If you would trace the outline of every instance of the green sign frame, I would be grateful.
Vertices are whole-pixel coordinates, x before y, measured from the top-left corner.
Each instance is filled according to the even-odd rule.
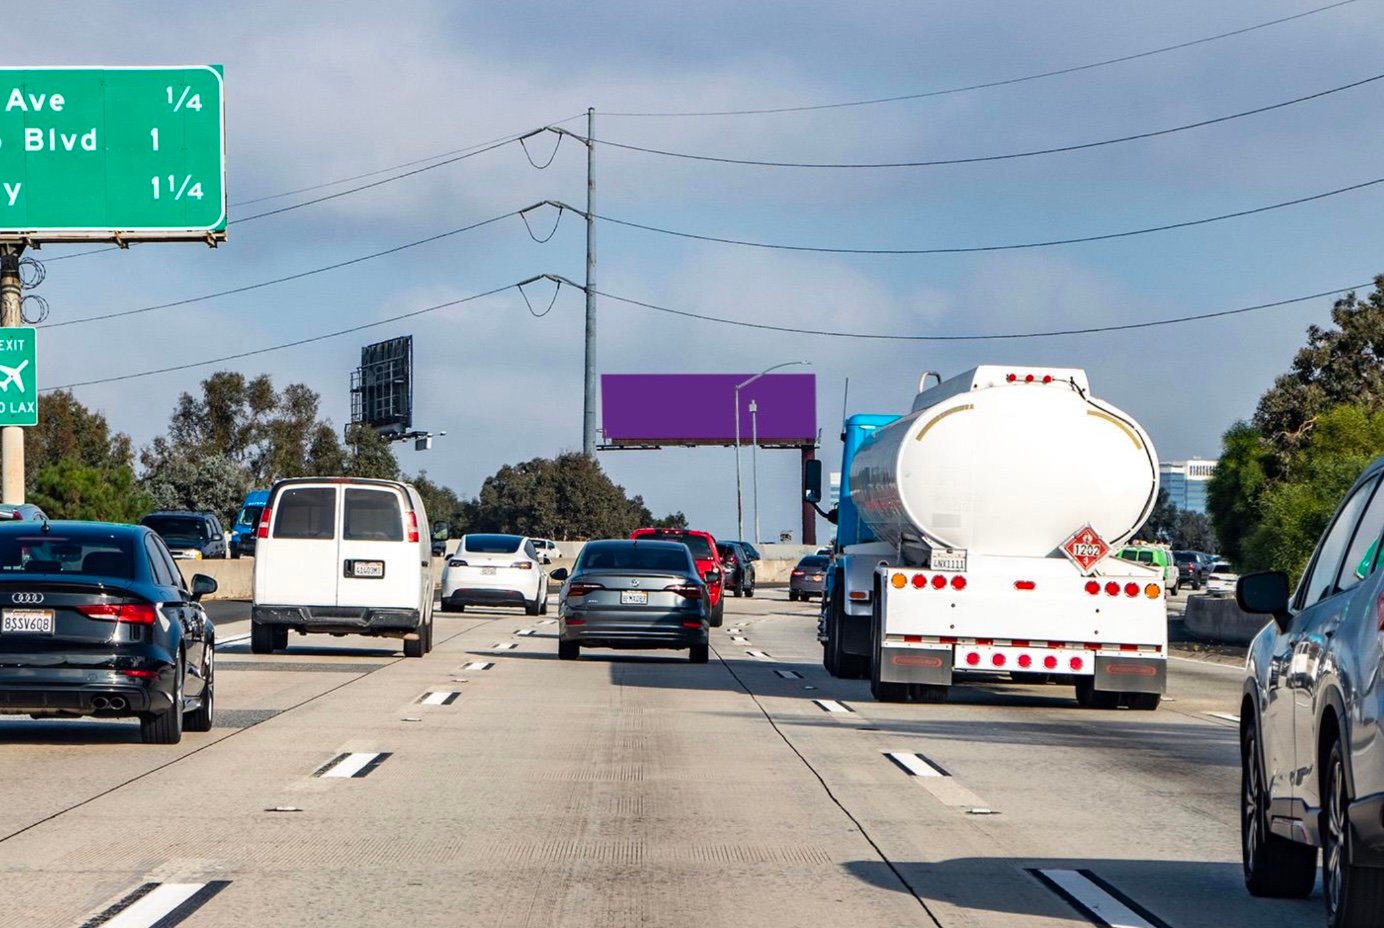
[[[80,241],[207,241],[210,245],[224,239],[227,222],[224,75],[220,65],[166,67],[0,67],[0,242],[35,244]]]
[[[36,426],[38,421],[37,406],[38,395],[37,372],[36,328],[25,326],[21,327],[0,327],[0,426]]]

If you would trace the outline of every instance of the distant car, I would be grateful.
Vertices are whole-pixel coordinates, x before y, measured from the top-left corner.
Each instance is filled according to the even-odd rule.
[[[251,490],[247,494],[231,528],[229,543],[230,557],[235,558],[254,555],[258,527],[265,505],[268,501],[269,490]]]
[[[1330,928],[1380,925],[1384,920],[1384,750],[1380,737],[1380,719],[1384,717],[1384,676],[1380,674],[1384,581],[1379,555],[1384,516],[1384,457],[1370,464],[1349,491],[1323,534],[1291,599],[1288,575],[1280,572],[1251,573],[1238,580],[1236,599],[1240,610],[1272,618],[1249,645],[1240,709],[1242,865],[1247,888],[1252,895],[1301,898],[1312,894],[1320,855],[1322,895]]]
[[[225,558],[230,556],[224,533],[216,516],[207,512],[185,511],[158,511],[145,516],[140,523],[156,532],[164,541],[175,559],[200,559]]]
[[[190,590],[160,537],[143,526],[54,521],[39,529],[25,521],[0,522],[0,653],[0,714],[29,715],[38,718],[138,718],[144,743],[177,744],[185,731],[209,732],[213,724],[215,675],[214,626],[197,600],[216,589],[213,578],[195,574]]]
[[[1171,550],[1160,545],[1148,544],[1137,544],[1124,547],[1116,554],[1118,558],[1132,562],[1148,565],[1156,569],[1161,576],[1166,595],[1174,595],[1180,590],[1180,575]]]
[[[816,548],[815,555],[820,556],[825,556],[830,557],[833,552],[831,546],[824,546]]]
[[[447,539],[433,539],[431,543],[431,553],[433,557],[442,557],[446,556],[446,551]]]
[[[808,600],[814,596],[820,598],[824,595],[826,575],[831,559],[821,555],[809,555],[801,559],[790,573],[789,596],[790,601]]]
[[[699,567],[686,543],[642,539],[587,542],[569,574],[564,567],[553,572],[554,578],[565,581],[559,595],[559,659],[576,661],[583,647],[688,649],[691,663],[707,663],[709,656],[710,597]]]
[[[663,540],[683,543],[689,548],[696,563],[700,576],[708,588],[712,627],[720,627],[723,621],[724,607],[723,597],[725,578],[717,547],[716,539],[710,534],[703,531],[684,529],[642,528],[631,533],[631,539]]]
[[[548,564],[555,560],[563,557],[563,553],[556,543],[549,539],[534,538],[530,539],[539,558],[542,563]]]
[[[1194,590],[1199,590],[1204,585],[1206,578],[1210,571],[1210,566],[1200,553],[1192,551],[1174,551],[1173,555],[1179,574],[1179,585],[1185,584]]]
[[[734,541],[718,542],[717,549],[721,558],[725,587],[733,592],[736,597],[754,597],[756,583],[756,570],[754,562],[758,558],[750,553],[751,549],[746,543]]]
[[[32,504],[2,504],[0,508],[0,522],[7,521],[45,521],[49,518],[40,507]]]
[[[1213,565],[1206,582],[1206,592],[1212,596],[1233,595],[1235,592],[1239,576],[1229,563],[1222,561]]]
[[[548,576],[530,539],[513,534],[468,534],[462,536],[443,569],[441,603],[443,611],[464,611],[466,606],[522,606],[528,616],[547,614]]]

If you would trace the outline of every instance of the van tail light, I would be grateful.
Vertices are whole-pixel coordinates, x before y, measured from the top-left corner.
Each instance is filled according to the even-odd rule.
[[[256,538],[268,538],[272,511],[270,506],[267,505],[263,508],[256,532]]]
[[[701,584],[678,584],[666,586],[663,591],[673,592],[687,599],[701,599],[703,595],[703,588]]]
[[[410,543],[418,543],[420,539],[417,516],[415,511],[410,510],[406,515],[406,540]]]
[[[78,612],[90,619],[130,624],[153,625],[157,614],[154,605],[147,603],[103,603],[101,604],[79,605],[75,607]]]
[[[592,592],[605,589],[604,585],[588,582],[569,582],[567,592],[568,598],[577,597],[582,597]]]
[[[510,565],[512,568],[524,570],[532,570],[533,564],[528,561],[516,561]]]

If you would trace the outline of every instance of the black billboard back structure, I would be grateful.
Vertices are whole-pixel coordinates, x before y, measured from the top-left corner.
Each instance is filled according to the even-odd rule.
[[[412,429],[412,336],[404,336],[362,347],[360,367],[351,375],[352,424],[367,425],[386,437],[400,436]]]

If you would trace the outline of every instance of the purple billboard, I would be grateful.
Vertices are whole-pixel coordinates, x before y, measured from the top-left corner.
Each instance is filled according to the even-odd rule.
[[[727,445],[735,442],[735,386],[755,377],[751,374],[606,374],[601,377],[602,430],[607,447],[671,445]],[[817,438],[815,374],[767,374],[739,390],[740,440],[748,445],[756,432],[760,446],[795,447],[814,446]],[[753,416],[749,404],[755,403]]]

